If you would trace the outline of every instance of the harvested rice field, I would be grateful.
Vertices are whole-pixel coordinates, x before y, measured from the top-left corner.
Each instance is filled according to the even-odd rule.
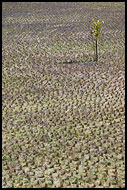
[[[75,188],[125,188],[125,2],[3,2],[2,5],[2,188],[9,188]],[[90,30],[92,18],[97,19],[104,20],[104,24],[102,24],[102,33],[99,44],[99,58],[98,62],[94,62],[94,53],[92,40]]]

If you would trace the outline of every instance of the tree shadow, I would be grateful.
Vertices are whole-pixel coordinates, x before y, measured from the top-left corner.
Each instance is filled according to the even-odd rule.
[[[102,62],[90,60],[73,60],[69,61],[65,61],[58,64],[71,65],[84,65],[89,66],[87,65],[92,66],[97,65],[101,65],[105,64]]]

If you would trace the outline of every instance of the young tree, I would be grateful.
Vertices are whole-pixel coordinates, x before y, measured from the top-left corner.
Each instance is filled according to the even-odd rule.
[[[98,61],[98,39],[101,33],[101,28],[100,27],[103,22],[104,24],[104,21],[101,21],[100,23],[99,19],[96,23],[94,19],[93,18],[93,24],[91,33],[95,35],[95,61]]]

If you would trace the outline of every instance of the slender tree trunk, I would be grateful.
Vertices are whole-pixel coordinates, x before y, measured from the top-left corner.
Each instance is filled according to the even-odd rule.
[[[96,61],[98,61],[98,42],[96,38]]]
[[[92,35],[93,47],[94,54],[93,58],[95,59],[95,45],[93,35]]]

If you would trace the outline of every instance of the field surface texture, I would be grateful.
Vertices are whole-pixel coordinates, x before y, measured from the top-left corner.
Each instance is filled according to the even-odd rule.
[[[125,81],[125,3],[119,2],[46,2],[39,3],[15,2],[3,2],[2,7],[2,121],[2,182],[3,188],[33,188],[50,187],[71,188],[75,187],[80,188],[125,188],[125,151]],[[102,33],[99,44],[99,62],[94,62],[94,54],[92,38],[90,32],[93,17],[96,20],[104,20],[104,24],[102,24]]]

